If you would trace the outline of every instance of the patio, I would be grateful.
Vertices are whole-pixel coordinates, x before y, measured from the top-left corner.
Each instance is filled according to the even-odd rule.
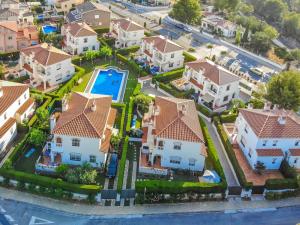
[[[236,157],[245,175],[247,181],[252,182],[253,182],[253,185],[259,185],[257,186],[265,185],[266,180],[269,179],[274,179],[274,178],[278,179],[282,179],[283,177],[283,175],[278,170],[274,171],[270,170],[263,171],[263,172],[261,175],[257,173],[252,169],[242,151],[237,144],[234,144],[233,147]]]

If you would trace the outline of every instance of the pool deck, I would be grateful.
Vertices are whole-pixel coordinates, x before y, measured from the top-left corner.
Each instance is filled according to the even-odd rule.
[[[86,93],[90,93],[93,87],[97,77],[99,74],[101,70],[106,70],[113,69],[124,74],[122,78],[122,83],[119,90],[117,100],[111,100],[114,102],[123,102],[123,100],[126,88],[128,76],[129,75],[129,71],[127,70],[121,70],[120,68],[112,66],[107,66],[109,67],[101,68],[96,68],[93,73],[86,87],[84,92]]]

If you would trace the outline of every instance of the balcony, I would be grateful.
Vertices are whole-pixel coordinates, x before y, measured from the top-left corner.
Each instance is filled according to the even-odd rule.
[[[58,152],[51,149],[52,142],[48,142],[45,146],[41,155],[36,162],[35,168],[37,172],[43,172],[50,173],[54,173],[56,169],[62,162],[62,152]],[[60,148],[59,147],[55,149],[55,150]]]

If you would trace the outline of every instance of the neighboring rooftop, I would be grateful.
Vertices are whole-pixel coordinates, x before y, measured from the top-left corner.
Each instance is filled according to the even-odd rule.
[[[231,83],[240,80],[240,78],[231,72],[226,69],[222,67],[217,65],[211,61],[207,60],[197,60],[199,61],[195,61],[187,63],[186,64],[187,66],[198,72],[202,71],[205,77],[213,82],[218,85],[223,85]]]
[[[72,23],[68,24],[65,24],[64,27],[67,30],[69,30],[70,34],[75,37],[93,36],[98,34],[90,27],[90,26],[85,23]]]
[[[210,16],[205,17],[202,19],[216,26],[218,26],[228,29],[236,28],[236,24],[235,24],[230,21],[223,18],[219,16],[214,15],[210,15]]]
[[[261,138],[300,138],[300,121],[298,116],[294,112],[290,111],[279,110],[269,109],[240,109],[240,112],[249,125],[257,136]]]
[[[0,91],[1,89],[3,90],[3,94],[0,98],[0,115],[6,111],[16,100],[26,92],[29,87],[26,85],[18,83],[11,82],[0,80]]]
[[[143,38],[143,40],[149,43],[153,43],[155,48],[159,51],[165,53],[166,53],[183,50],[183,47],[180,46],[174,42],[168,39],[163,36],[159,35],[160,36],[155,36],[147,37]]]
[[[119,25],[123,30],[128,31],[135,31],[144,30],[144,28],[135,22],[129,19],[121,18],[122,19],[118,19],[112,20],[112,23],[116,24],[120,24]]]
[[[45,66],[48,66],[71,58],[72,56],[63,51],[52,46],[46,43],[42,43],[42,44],[37,45],[22,49],[21,52],[28,56],[32,55],[34,60]]]
[[[97,95],[86,93],[81,93],[77,92],[71,94],[71,97],[67,104],[68,104],[67,110],[61,114],[59,118],[53,131],[54,134],[82,137],[95,138],[100,138],[100,139],[111,136],[111,131],[110,127],[113,126],[116,115],[116,109],[111,108],[112,98],[111,96]]]

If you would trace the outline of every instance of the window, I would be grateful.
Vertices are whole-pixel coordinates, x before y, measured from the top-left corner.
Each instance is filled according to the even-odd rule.
[[[81,161],[81,154],[79,153],[70,153],[70,160],[73,161]]]
[[[227,92],[228,91],[230,90],[230,86],[229,84],[226,88]]]
[[[90,163],[96,163],[96,156],[94,155],[90,155]]]
[[[95,46],[92,46],[92,50],[96,50]]]
[[[8,119],[7,118],[7,114],[5,112],[4,116],[4,120]]]
[[[233,100],[235,97],[235,93],[233,93],[232,98]]]
[[[263,140],[263,144],[261,145],[266,146],[267,144],[267,140]]]
[[[84,38],[84,43],[87,43],[88,42],[88,38]]]
[[[190,159],[189,160],[189,166],[195,166],[195,164],[196,160],[192,158]]]
[[[8,40],[12,40],[13,38],[14,37],[10,36],[9,35]]]
[[[180,164],[181,162],[181,157],[173,156],[171,156],[170,159],[170,163],[175,164]]]
[[[244,148],[246,147],[244,137],[242,135],[240,142]]]
[[[277,146],[278,141],[276,139],[275,141],[274,139],[272,147],[273,146]]]
[[[300,140],[298,140],[295,142],[295,146],[299,146],[300,142]]]
[[[164,142],[160,140],[158,143],[158,149],[163,150],[164,146]]]
[[[18,100],[18,105],[21,105],[21,100]]]
[[[60,70],[61,68],[61,64],[57,64],[56,67],[57,70]]]
[[[56,140],[56,146],[60,147],[61,145],[62,147],[62,138],[61,137],[57,137]]]
[[[87,47],[83,47],[83,51],[86,51],[90,48]]]
[[[171,58],[174,58],[174,53],[172,53],[171,56]]]
[[[14,129],[12,127],[10,130],[11,136],[14,132]]]
[[[72,146],[74,146],[79,147],[80,145],[80,140],[78,139],[72,139]]]
[[[249,149],[248,155],[251,159],[253,152],[253,150],[251,149]]]
[[[294,165],[295,164],[298,162],[298,158],[297,157],[294,161]]]
[[[248,126],[246,124],[244,129],[245,133],[248,133]]]
[[[99,19],[99,15],[95,15],[95,19]]]
[[[175,142],[174,145],[173,149],[174,147],[174,150],[181,150],[181,143],[177,142]]]
[[[174,65],[174,63],[169,63],[169,67],[173,67]]]
[[[272,164],[275,164],[277,159],[278,158],[273,158],[272,160]]]
[[[27,97],[26,92],[24,95],[24,99],[28,98]]]
[[[225,102],[229,100],[227,99],[230,97],[226,96],[223,98],[224,103]]]

